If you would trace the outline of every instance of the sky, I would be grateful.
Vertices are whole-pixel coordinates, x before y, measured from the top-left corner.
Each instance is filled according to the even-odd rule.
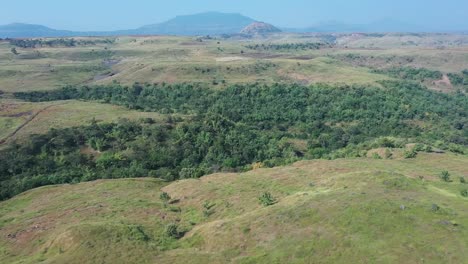
[[[183,15],[209,11],[240,13],[260,21],[268,22],[280,27],[306,27],[315,25],[321,22],[336,21],[352,24],[363,24],[385,19],[389,19],[415,25],[421,25],[428,26],[434,29],[468,30],[468,0],[318,0],[188,0],[74,0],[70,1],[60,0],[24,0],[20,1],[0,0],[0,25],[16,22],[45,25],[57,29],[64,29],[82,31],[99,31],[137,28],[144,25],[162,22],[179,15]]]

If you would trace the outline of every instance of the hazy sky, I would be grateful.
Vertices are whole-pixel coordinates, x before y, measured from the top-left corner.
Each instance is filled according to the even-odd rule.
[[[108,30],[136,28],[143,25],[161,22],[178,15],[189,14],[208,11],[215,11],[241,13],[258,20],[272,23],[278,26],[289,27],[307,27],[322,21],[339,21],[356,24],[370,22],[382,19],[391,19],[418,25],[426,25],[436,29],[468,29],[468,0],[318,0],[189,0],[87,0],[24,0],[20,1],[0,0],[0,24],[19,22],[45,25],[57,29],[84,30]]]

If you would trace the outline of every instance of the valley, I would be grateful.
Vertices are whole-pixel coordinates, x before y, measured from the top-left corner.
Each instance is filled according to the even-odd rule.
[[[40,26],[16,24],[0,27],[0,76],[0,263],[466,263],[468,242],[468,35],[462,32],[440,33],[373,33],[369,30],[333,32],[289,30],[240,15],[211,12],[182,17],[132,30],[83,32],[54,30]]]

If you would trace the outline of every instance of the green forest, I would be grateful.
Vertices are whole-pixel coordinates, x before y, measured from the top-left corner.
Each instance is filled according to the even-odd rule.
[[[259,84],[233,85],[221,90],[212,89],[200,84],[135,84],[131,86],[116,84],[101,86],[69,86],[56,90],[38,92],[14,93],[16,98],[34,102],[73,99],[98,101],[144,111],[158,112],[165,115],[164,123],[149,118],[133,121],[122,119],[114,123],[93,122],[81,127],[50,130],[47,134],[34,135],[24,142],[13,143],[0,152],[0,199],[7,199],[23,191],[44,185],[66,183],[75,183],[103,178],[156,177],[171,181],[176,179],[195,178],[217,171],[242,171],[251,169],[253,163],[261,163],[267,167],[288,164],[301,159],[329,159],[364,156],[369,149],[379,147],[395,148],[404,146],[408,143],[419,143],[417,151],[431,151],[436,148],[457,153],[466,153],[468,144],[468,97],[460,92],[446,94],[429,90],[417,83],[404,81],[382,81],[379,86],[336,86],[321,84],[306,86],[290,84],[263,85]]]
[[[86,46],[100,44],[111,44],[115,43],[115,39],[103,39],[89,40],[69,38],[69,39],[60,38],[58,39],[6,39],[9,43],[11,45],[22,48],[27,48],[50,47],[67,47]]]

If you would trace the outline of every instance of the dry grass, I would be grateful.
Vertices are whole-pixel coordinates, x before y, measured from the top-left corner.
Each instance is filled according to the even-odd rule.
[[[249,50],[244,45],[259,43],[319,42],[321,37],[313,35],[296,35],[284,34],[265,39],[256,39],[247,41],[233,40],[207,40],[197,43],[194,38],[184,37],[119,37],[115,44],[67,48],[56,48],[18,49],[20,55],[14,56],[6,42],[0,43],[0,78],[2,85],[1,90],[9,92],[51,89],[68,84],[86,84],[107,83],[118,81],[127,84],[135,82],[173,82],[194,81],[212,84],[214,80],[224,80],[228,83],[238,83],[254,81],[269,83],[282,81],[291,82],[373,83],[387,77],[369,73],[367,67],[387,67],[396,66],[387,58],[403,63],[397,65],[421,67],[448,72],[458,72],[464,69],[468,58],[467,42],[467,36],[447,35],[404,36],[390,35],[384,37],[338,36],[338,47],[318,50],[264,51]],[[343,64],[338,61],[324,60],[328,56],[333,56],[349,53],[378,58],[382,56],[383,60],[376,59],[357,67],[352,64]],[[259,72],[252,69],[257,62],[276,64],[278,68]],[[194,68],[212,68],[212,71],[202,73]],[[107,60],[113,60],[119,63],[108,65]],[[406,62],[406,58],[411,58],[411,62]],[[376,61],[379,65],[373,65],[372,61]]]
[[[18,131],[10,140],[25,138],[32,134],[39,134],[47,132],[50,128],[63,128],[83,125],[88,124],[93,120],[109,122],[116,121],[120,118],[137,119],[149,117],[160,121],[162,116],[156,113],[141,112],[125,109],[127,108],[106,104],[102,104],[97,102],[67,101],[60,101],[36,103],[23,102],[14,100],[0,99],[2,107],[0,110],[0,131],[1,139],[3,139],[12,132],[19,126],[27,122],[27,124]]]
[[[400,160],[346,159],[331,161],[303,161],[287,167],[257,170],[240,174],[221,173],[191,180],[184,180],[169,184],[150,179],[128,180],[102,180],[83,184],[45,187],[29,191],[0,204],[0,262],[35,263],[42,260],[48,263],[126,263],[130,262],[185,263],[318,263],[416,263],[424,259],[425,263],[462,263],[467,257],[468,214],[465,209],[467,199],[460,196],[459,189],[465,187],[458,182],[442,183],[436,176],[443,170],[449,170],[453,179],[468,175],[468,158],[449,154],[420,154],[416,159]],[[180,240],[170,239],[165,233],[165,225],[176,222],[180,227],[190,231]],[[270,192],[278,200],[274,206],[264,207],[257,201],[262,192]],[[159,198],[161,191],[168,192],[173,201],[165,208]],[[210,214],[203,213],[206,202],[212,205]],[[438,211],[431,210],[433,203],[440,207]]]

